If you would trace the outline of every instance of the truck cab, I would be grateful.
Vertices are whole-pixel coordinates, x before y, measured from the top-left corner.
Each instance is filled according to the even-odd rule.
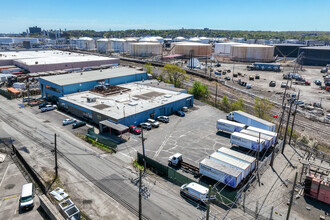
[[[169,157],[168,162],[169,166],[173,166],[177,167],[175,166],[180,166],[181,162],[183,161],[182,156],[182,154],[178,153],[175,154]]]
[[[233,112],[229,112],[231,113],[228,113],[226,117],[228,121],[229,120],[232,121],[234,120],[234,117]]]

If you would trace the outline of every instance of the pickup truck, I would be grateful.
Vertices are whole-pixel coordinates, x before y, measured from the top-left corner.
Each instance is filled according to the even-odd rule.
[[[56,109],[56,105],[45,105],[47,106],[43,107],[40,109],[42,113],[43,112],[50,111]]]

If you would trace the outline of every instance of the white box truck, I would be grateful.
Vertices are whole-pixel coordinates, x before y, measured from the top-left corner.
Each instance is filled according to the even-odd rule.
[[[182,185],[180,189],[180,194],[183,195],[187,196],[195,200],[200,201],[204,203],[206,203],[208,199],[208,193],[209,189],[199,184],[193,182],[191,183]]]
[[[238,169],[231,168],[215,161],[206,158],[200,162],[199,165],[199,173],[203,175],[227,185],[233,188],[237,188],[237,187],[240,183],[242,180],[241,175],[242,177],[242,171],[236,170]]]
[[[273,138],[271,137],[258,132],[250,130],[246,130],[244,129],[240,131],[240,133],[245,134],[259,138],[259,134],[261,139],[265,140],[265,145],[264,145],[267,150],[270,146],[271,147],[273,140]]]
[[[225,132],[231,133],[236,132],[238,132],[247,127],[246,125],[239,123],[223,119],[219,119],[217,122],[216,126],[217,130],[219,130]]]
[[[233,132],[231,136],[230,142],[232,145],[236,145],[241,147],[255,151],[257,151],[261,152],[264,148],[264,140],[262,139],[261,138],[259,142],[259,138],[237,132]]]
[[[262,133],[262,134],[270,136],[274,139],[273,140],[272,144],[274,145],[278,142],[277,141],[278,136],[276,132],[274,132],[266,130],[251,126],[249,126],[246,129],[246,130],[250,130]]]
[[[252,156],[236,151],[225,147],[221,147],[218,151],[219,153],[226,154],[228,156],[239,159],[239,160],[247,162],[247,163],[251,164],[251,170],[254,170],[256,165],[256,158]]]
[[[251,165],[245,162],[243,162],[235,158],[227,156],[218,152],[215,152],[209,156],[210,159],[222,164],[229,167],[242,171],[242,179],[246,178],[249,174],[251,170]]]
[[[254,116],[242,111],[234,111],[227,114],[227,119],[229,120],[238,122],[244,124],[248,126],[252,126],[270,131],[275,131],[275,124],[272,123]]]

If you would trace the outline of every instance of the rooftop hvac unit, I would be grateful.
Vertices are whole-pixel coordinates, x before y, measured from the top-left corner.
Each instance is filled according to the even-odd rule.
[[[87,97],[87,101],[88,103],[95,102],[96,102],[96,98],[94,97]]]

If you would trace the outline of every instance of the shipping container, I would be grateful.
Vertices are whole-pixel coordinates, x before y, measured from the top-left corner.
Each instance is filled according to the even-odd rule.
[[[247,130],[251,130],[257,132],[259,132],[264,135],[267,135],[273,138],[272,144],[275,145],[277,142],[277,138],[278,136],[276,132],[274,132],[266,130],[251,126],[249,126],[245,129]]]
[[[270,131],[275,131],[275,124],[272,123],[242,111],[234,111],[227,114],[227,119],[229,120],[238,122],[244,124],[248,126],[252,126]]]
[[[237,159],[243,161],[247,162],[247,163],[251,164],[251,170],[254,170],[256,165],[256,158],[252,156],[236,151],[225,147],[220,147],[222,148],[218,149],[218,152]]]
[[[206,158],[199,163],[199,173],[210,178],[220,182],[229,186],[233,188],[237,188],[237,187],[240,183],[242,180],[241,175],[242,177],[242,171],[236,170],[238,169],[231,168],[220,163],[214,161],[207,158]]]
[[[262,134],[262,133],[250,130],[246,130],[244,129],[240,131],[240,133],[245,134],[259,138],[257,137],[261,137],[260,138],[265,140],[265,148],[267,149],[272,145],[273,139],[271,136],[269,136]]]
[[[242,171],[242,179],[243,179],[248,176],[251,170],[251,165],[245,162],[243,162],[238,159],[222,154],[218,152],[214,152],[214,153],[210,155],[210,159],[222,164],[229,167]]]
[[[261,138],[259,142],[259,138],[237,132],[234,132],[231,136],[230,143],[234,145],[235,145],[248,149],[261,152],[264,148],[264,140],[262,139]]]
[[[239,123],[223,119],[220,119],[217,121],[216,128],[219,130],[230,133],[237,132],[241,131],[242,129],[246,128],[246,125]]]

